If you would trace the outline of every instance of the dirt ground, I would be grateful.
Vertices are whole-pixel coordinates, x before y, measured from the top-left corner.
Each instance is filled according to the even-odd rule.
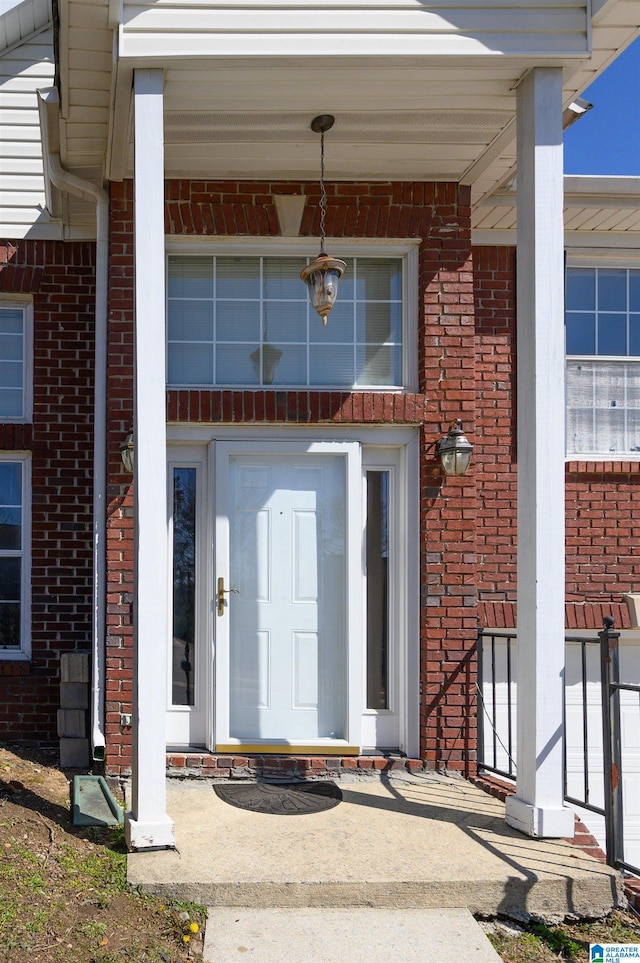
[[[126,881],[126,852],[121,828],[103,829],[73,827],[71,823],[70,788],[71,777],[57,766],[57,750],[25,750],[14,747],[0,747],[0,961],[19,963],[120,963],[127,960],[139,963],[176,963],[201,957],[205,917],[204,908],[188,904],[164,905],[160,899],[145,897],[130,889]]]
[[[165,905],[160,898],[142,896],[126,884],[126,852],[121,828],[107,829],[82,828],[71,825],[70,784],[73,776],[57,767],[57,749],[26,751],[13,746],[0,746],[0,963],[168,963],[177,963],[202,958],[205,907],[179,903]],[[482,924],[505,963],[551,963],[558,960],[589,961],[589,943],[640,943],[640,919],[631,913],[617,912],[605,920],[565,924],[556,927],[516,925],[507,921]],[[301,958],[296,950],[291,960]]]

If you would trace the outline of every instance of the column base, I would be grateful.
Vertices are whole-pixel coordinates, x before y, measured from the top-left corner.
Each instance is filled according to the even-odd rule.
[[[574,834],[574,826],[575,820],[573,811],[567,807],[556,808],[535,806],[525,802],[516,796],[509,796],[505,802],[505,816],[507,824],[525,834],[533,837],[548,838],[572,838]]]
[[[125,838],[127,846],[130,851],[138,851],[148,849],[176,849],[175,828],[173,821],[167,816],[162,820],[154,821],[135,820],[128,811],[125,815]]]

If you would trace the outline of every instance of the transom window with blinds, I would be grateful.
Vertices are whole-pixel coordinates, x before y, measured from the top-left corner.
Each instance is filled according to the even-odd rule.
[[[620,456],[640,454],[640,269],[593,267],[568,267],[566,281],[566,447],[568,455]]]
[[[167,382],[169,386],[228,386],[253,387],[268,386],[364,388],[400,388],[406,386],[408,366],[406,344],[406,258],[397,256],[371,256],[345,257],[348,266],[340,283],[338,298],[325,327],[310,305],[305,284],[299,278],[308,258],[288,255],[169,254],[167,270]]]

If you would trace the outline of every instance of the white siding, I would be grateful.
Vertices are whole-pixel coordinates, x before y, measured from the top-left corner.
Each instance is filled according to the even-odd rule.
[[[0,235],[9,238],[58,236],[58,228],[43,211],[45,200],[42,154],[36,90],[52,85],[54,73],[52,29],[48,28],[25,42],[9,49],[0,59]]]
[[[328,55],[429,55],[446,56],[489,55],[583,56],[587,54],[587,5],[585,0],[494,0],[490,5],[484,0],[437,0],[429,4],[416,0],[329,0],[321,5],[290,1],[277,5],[269,0],[194,0],[158,0],[152,3],[125,0],[121,53],[125,56],[223,55],[228,56]]]

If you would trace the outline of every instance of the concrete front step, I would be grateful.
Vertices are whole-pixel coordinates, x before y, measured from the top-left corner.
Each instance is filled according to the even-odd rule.
[[[344,800],[332,810],[313,814],[282,816],[247,812],[230,806],[215,795],[210,781],[167,781],[167,810],[176,823],[177,851],[131,853],[127,873],[131,884],[165,897],[193,900],[210,907],[267,908],[374,907],[388,909],[421,909],[464,908],[479,916],[507,915],[519,919],[534,917],[553,922],[567,917],[601,917],[624,902],[619,874],[561,840],[530,839],[505,824],[503,803],[458,777],[401,774],[340,784]]]
[[[338,959],[346,963],[387,963],[397,959],[407,963],[423,963],[427,960],[442,963],[499,963],[500,958],[467,909],[350,909],[332,908],[287,910],[279,909],[236,909],[214,908],[209,911],[203,958],[208,963],[243,961],[247,963],[281,963],[295,959],[309,963],[323,963]]]

